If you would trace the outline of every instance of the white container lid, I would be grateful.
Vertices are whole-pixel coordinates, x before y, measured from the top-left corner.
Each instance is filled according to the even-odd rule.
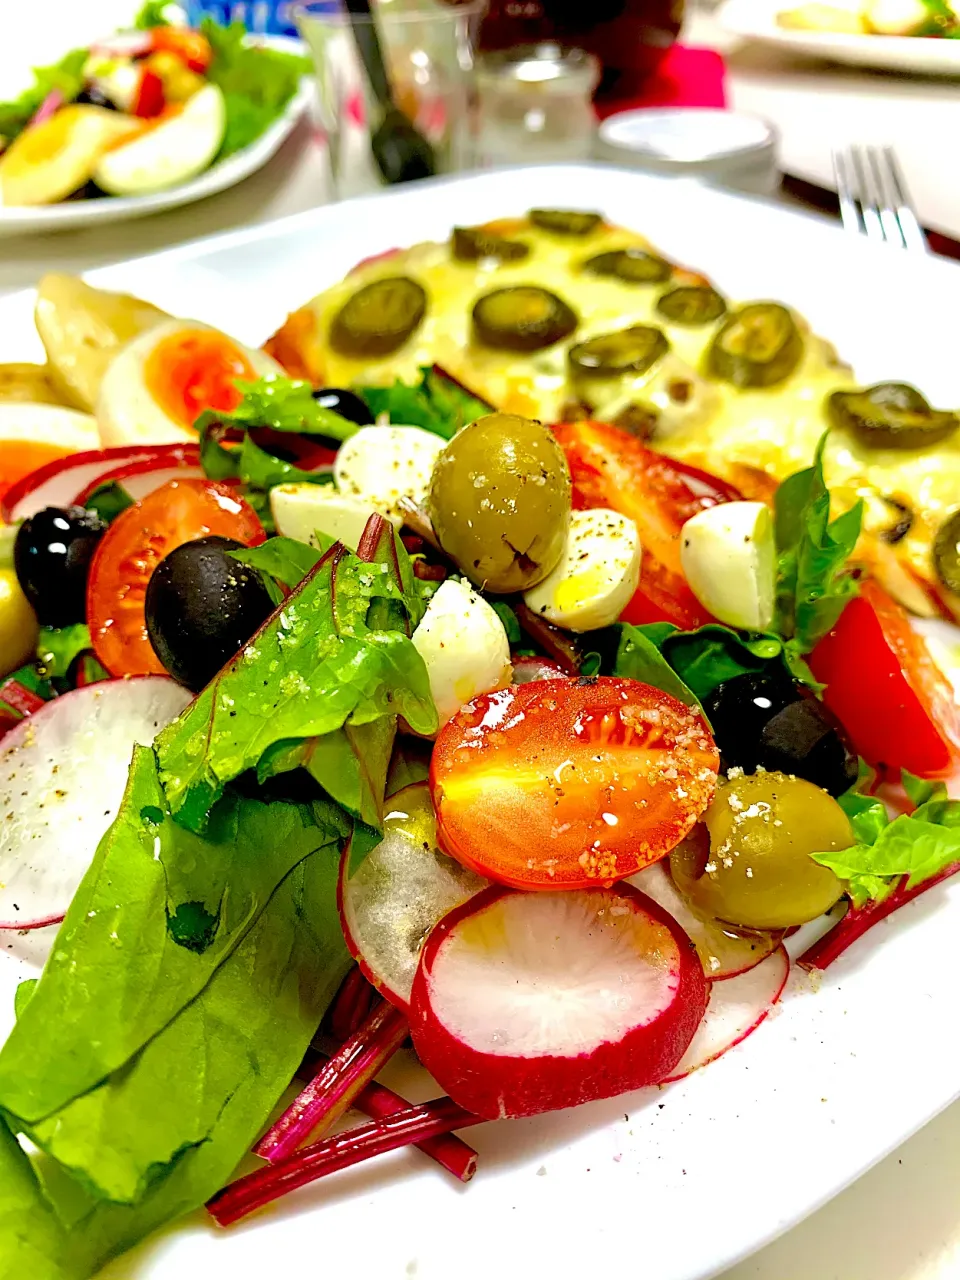
[[[601,158],[637,166],[654,172],[696,175],[721,179],[760,167],[774,170],[777,136],[769,124],[758,118],[718,109],[681,108],[626,110],[610,116],[599,126],[596,150]]]

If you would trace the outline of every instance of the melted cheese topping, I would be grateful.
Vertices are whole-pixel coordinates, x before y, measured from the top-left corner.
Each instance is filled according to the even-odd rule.
[[[582,264],[596,254],[630,246],[656,251],[641,235],[603,223],[585,237],[551,235],[522,219],[502,219],[486,229],[525,242],[532,252],[520,262],[461,262],[454,258],[449,243],[425,243],[365,263],[292,316],[267,348],[294,373],[328,385],[375,384],[419,380],[419,367],[436,362],[499,409],[550,421],[561,420],[579,401],[580,413],[609,421],[631,403],[652,412],[652,446],[731,480],[750,497],[769,497],[769,486],[755,483],[758,470],[778,481],[811,462],[817,442],[827,428],[824,401],[833,390],[854,385],[852,373],[838,361],[830,344],[812,334],[800,315],[793,314],[805,338],[805,356],[791,377],[774,388],[743,391],[702,376],[703,358],[721,322],[691,328],[666,322],[656,311],[657,297],[680,284],[707,284],[705,277],[678,267],[670,281],[659,284],[632,284],[582,271]],[[940,524],[960,503],[960,434],[932,448],[908,451],[870,448],[847,432],[832,431],[824,467],[838,512],[863,496],[868,503],[861,552],[891,591],[919,613],[932,611],[926,589],[935,583],[930,546]],[[430,300],[424,322],[402,347],[380,360],[354,359],[334,351],[327,340],[330,323],[347,299],[361,286],[392,275],[407,275],[421,284]],[[491,289],[533,284],[553,291],[580,317],[577,331],[567,340],[528,355],[488,349],[473,339],[471,312],[477,298]],[[566,362],[569,346],[635,324],[654,324],[666,333],[671,351],[646,374],[633,380],[572,379]],[[878,536],[897,519],[881,497],[903,501],[916,514],[911,532],[891,549]]]

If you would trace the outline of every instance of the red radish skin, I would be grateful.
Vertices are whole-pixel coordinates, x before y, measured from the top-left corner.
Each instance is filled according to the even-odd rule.
[[[432,932],[421,956],[411,1003],[411,1033],[420,1061],[457,1103],[485,1119],[528,1116],[624,1093],[663,1080],[681,1060],[705,1012],[708,988],[694,946],[667,911],[629,885],[614,888],[527,894],[493,886],[451,913]]]
[[[0,743],[0,810],[6,818],[0,826],[0,919],[19,930],[39,928],[63,915],[123,797],[134,742],[150,745],[156,733],[189,703],[191,695],[167,677],[146,677],[121,681],[104,681],[74,690],[47,703],[8,732]]]
[[[172,479],[204,478],[204,470],[187,456],[171,460],[166,458],[133,461],[126,463],[95,478],[78,493],[74,500],[75,505],[85,505],[98,488],[110,483],[120,484],[134,500],[140,500]]]
[[[0,508],[0,514],[6,523],[15,523],[28,517],[48,506],[67,506],[74,502],[79,493],[99,483],[99,478],[123,464],[129,464],[136,460],[168,466],[183,459],[184,465],[199,466],[199,446],[191,443],[183,444],[118,446],[102,450],[84,451],[56,459],[25,476],[7,490]]]
[[[305,1148],[278,1164],[259,1169],[228,1186],[207,1202],[207,1209],[218,1224],[225,1227],[302,1186],[376,1156],[479,1123],[482,1118],[465,1111],[449,1098],[441,1098],[330,1137]]]
[[[705,1016],[681,1060],[660,1083],[669,1083],[682,1079],[693,1071],[714,1061],[752,1034],[763,1022],[780,999],[789,975],[790,963],[785,949],[781,946],[759,964],[739,976],[711,985]]]
[[[409,1029],[405,1016],[386,1001],[381,1001],[353,1036],[327,1061],[320,1064],[314,1077],[255,1147],[254,1153],[274,1163],[287,1157],[313,1133],[319,1135],[327,1131],[354,1102],[357,1096],[390,1059],[406,1038]]]
[[[27,717],[39,711],[46,705],[45,700],[37,695],[14,679],[8,679],[0,685],[0,701],[10,707],[22,717]]]
[[[490,883],[437,850],[434,815],[428,787],[424,781],[404,788],[390,797],[382,842],[372,850],[351,876],[349,845],[342,855],[338,885],[338,907],[346,944],[365,978],[397,1007],[407,1010],[422,944],[433,927],[446,913],[474,895]]]
[[[674,917],[696,946],[707,978],[712,982],[722,981],[739,976],[760,964],[780,946],[784,935],[782,931],[738,930],[725,923],[698,913],[679,891],[664,860],[649,866],[628,879],[628,883],[651,897]]]

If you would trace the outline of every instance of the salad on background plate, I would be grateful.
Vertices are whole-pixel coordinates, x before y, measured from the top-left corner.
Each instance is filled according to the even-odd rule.
[[[335,387],[287,377],[275,360],[207,327],[59,277],[40,288],[37,318],[50,363],[7,373],[10,415],[49,409],[45,436],[0,438],[18,472],[5,492],[0,540],[0,929],[43,970],[18,986],[15,1025],[0,1053],[0,1255],[33,1277],[85,1277],[164,1223],[203,1205],[224,1228],[304,1184],[411,1143],[462,1182],[478,1171],[465,1129],[666,1085],[709,1063],[756,1031],[780,998],[792,964],[821,971],[849,949],[880,945],[870,927],[960,868],[960,803],[947,795],[960,753],[960,716],[951,686],[906,612],[858,557],[863,504],[840,505],[825,484],[826,432],[808,463],[751,499],[728,480],[659,452],[635,425],[584,418],[550,424],[507,411],[436,363],[403,380]],[[372,359],[409,340],[408,312],[389,307],[344,304]],[[414,1106],[375,1079],[408,1040],[443,1096]],[[524,312],[514,296],[493,318],[532,345],[539,312]],[[741,361],[763,359],[767,329],[753,325],[734,349],[723,303],[725,347]],[[93,433],[79,451],[66,443],[72,429]],[[260,1163],[235,1179],[251,1148]]]
[[[17,99],[0,104],[0,209],[22,209],[123,197],[145,197],[180,187],[251,147],[287,113],[299,94],[302,78],[311,71],[309,60],[292,51],[295,41],[254,42],[239,23],[223,27],[206,17],[197,29],[172,24],[165,15],[171,7],[147,3],[131,29],[70,52],[54,64],[36,69],[32,84]]]

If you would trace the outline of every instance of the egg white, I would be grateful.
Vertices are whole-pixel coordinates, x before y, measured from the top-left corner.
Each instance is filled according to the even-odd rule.
[[[99,449],[101,444],[96,420],[93,416],[67,408],[49,404],[9,402],[0,404],[0,442],[21,441],[48,445],[76,452]]]
[[[101,440],[104,446],[172,443],[197,440],[196,432],[171,418],[155,399],[147,383],[145,373],[146,362],[157,345],[176,333],[200,330],[217,331],[200,322],[175,319],[158,325],[139,335],[121,349],[108,367],[102,382],[96,408]],[[283,370],[270,356],[223,335],[249,362],[257,377],[283,374]]]

